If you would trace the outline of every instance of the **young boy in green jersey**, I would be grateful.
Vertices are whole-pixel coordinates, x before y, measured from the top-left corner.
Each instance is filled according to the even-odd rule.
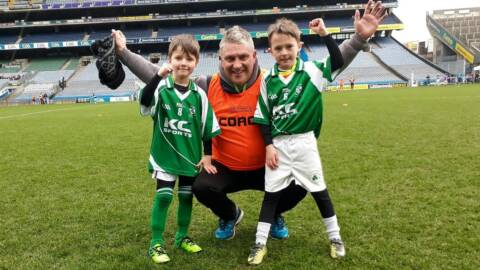
[[[155,77],[150,81],[140,93],[141,114],[153,117],[153,131],[148,168],[156,181],[157,186],[152,208],[151,223],[152,237],[148,254],[156,264],[171,261],[166,251],[163,235],[165,228],[168,209],[173,197],[173,190],[177,177],[179,182],[178,193],[177,231],[175,235],[175,245],[189,253],[195,253],[201,251],[201,247],[188,237],[188,229],[191,219],[193,197],[191,187],[202,166],[208,171],[216,170],[207,159],[202,159],[202,141],[210,140],[221,132],[213,111],[207,99],[206,93],[189,78],[199,61],[199,45],[192,35],[179,35],[174,37],[169,46],[168,57],[168,63],[162,66]]]
[[[254,265],[260,264],[267,252],[266,243],[279,199],[283,190],[290,185],[292,181],[303,187],[312,194],[321,213],[331,245],[331,256],[335,258],[345,256],[345,249],[340,236],[340,230],[334,210],[324,181],[322,168],[317,147],[317,138],[319,134],[322,121],[322,97],[321,92],[326,89],[327,83],[332,81],[333,74],[343,66],[343,60],[339,48],[333,39],[328,33],[322,19],[313,19],[309,25],[310,29],[321,37],[326,44],[330,55],[321,61],[302,61],[298,56],[302,43],[300,39],[301,32],[298,27],[293,21],[283,18],[270,25],[268,30],[269,46],[269,51],[276,60],[276,64],[266,76],[261,91],[253,122],[262,125],[262,131],[266,145],[265,193],[257,229],[255,245],[251,250],[248,259],[248,263]]]

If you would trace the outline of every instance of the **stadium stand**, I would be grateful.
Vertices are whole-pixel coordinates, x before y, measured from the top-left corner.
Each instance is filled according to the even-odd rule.
[[[33,84],[26,86],[23,93],[25,96],[25,94],[30,97],[32,96],[36,96],[42,93],[52,94],[56,85],[57,84],[51,83],[44,83],[40,84]]]
[[[80,60],[80,58],[71,58],[71,59],[67,61],[65,68],[65,70],[74,70],[78,67]]]
[[[434,13],[433,17],[454,35],[467,44],[467,46],[471,46],[473,42],[474,43],[480,42],[480,8],[474,8],[472,9],[460,9],[464,12],[453,13],[452,16],[447,15],[443,14],[443,16],[438,13]]]
[[[1,60],[0,61],[0,74],[5,73],[16,73],[20,71],[21,70],[21,66],[17,65],[11,65],[9,61]]]
[[[338,75],[337,80],[338,81],[341,79],[347,81],[352,78],[355,79],[356,84],[381,84],[400,83],[405,82],[405,79],[398,77],[383,65],[376,61],[375,57],[369,52],[360,52],[354,60],[343,72]]]
[[[311,18],[322,16],[338,42],[350,37],[354,31],[352,16],[355,9],[361,9],[366,0],[324,1],[302,0],[281,1],[253,0],[231,0],[225,1],[197,0],[57,0],[16,0],[13,12],[4,12],[0,29],[4,30],[0,36],[0,55],[4,60],[0,64],[0,74],[23,74],[20,94],[9,99],[22,97],[31,99],[31,95],[44,91],[55,96],[55,100],[73,100],[94,95],[99,96],[131,96],[139,89],[135,77],[127,68],[125,81],[115,92],[100,84],[94,60],[85,60],[84,56],[91,56],[89,45],[96,39],[101,39],[111,34],[111,28],[122,29],[127,38],[129,48],[147,58],[159,60],[160,64],[166,60],[166,52],[171,36],[183,33],[193,34],[199,41],[202,49],[199,64],[193,75],[217,73],[219,64],[217,50],[222,31],[229,26],[240,25],[251,32],[256,45],[259,64],[264,69],[272,68],[274,61],[270,54],[266,52],[267,42],[265,37],[267,28],[276,18],[285,16],[295,20],[304,33],[303,41],[307,44],[309,59],[322,59],[328,52],[317,37],[308,34],[308,23]],[[407,84],[413,70],[415,80],[421,81],[428,75],[433,78],[444,73],[442,69],[417,56],[390,37],[392,31],[404,28],[401,21],[393,13],[383,21],[376,38],[371,41],[373,47],[371,52],[362,52],[337,79],[347,80],[354,77],[357,84]],[[459,40],[474,47],[477,41],[478,21],[471,11],[464,19],[438,18],[448,30],[459,35]],[[391,8],[398,6],[398,0],[386,0],[382,2]],[[58,81],[65,77],[67,84],[63,91],[58,86]],[[462,63],[452,57],[450,65],[460,67]],[[0,7],[8,8],[6,0],[0,0]],[[23,10],[27,4],[32,4],[29,10]],[[9,64],[19,59],[24,62]],[[3,79],[0,85],[5,84]]]
[[[436,10],[427,15],[427,26],[434,39],[434,62],[448,70],[449,72],[458,74],[462,73],[464,74],[480,63],[480,7],[468,8],[445,10]]]
[[[64,100],[91,97],[94,93],[97,97],[104,96],[128,96],[133,95],[136,89],[135,80],[136,76],[127,69],[125,69],[125,80],[121,86],[114,91],[103,85],[99,82],[98,75],[98,71],[94,63],[90,63],[85,67],[83,67],[68,81],[67,86],[64,90],[55,96],[55,99],[60,100]]]
[[[57,83],[63,78],[67,81],[74,72],[74,70],[59,70],[57,71],[39,71],[31,80],[32,83]]]
[[[139,28],[136,28],[132,29],[127,29],[123,31],[126,36],[130,38],[136,38],[147,37],[151,37],[152,35],[152,31],[151,29]]]
[[[11,44],[16,43],[17,39],[18,41],[18,36],[16,35],[10,34],[2,34],[4,33],[0,34],[0,44]]]
[[[214,73],[218,72],[218,67],[219,63],[218,56],[217,52],[202,52],[200,55],[200,60],[198,65],[193,74],[195,76],[210,74],[214,74]]]
[[[176,35],[185,33],[190,34],[198,34],[200,33],[206,35],[211,34],[215,34],[219,33],[219,28],[214,25],[208,25],[204,26],[185,26],[185,28],[181,27],[163,27],[158,29],[158,33],[157,36],[163,36],[167,37],[174,36]]]
[[[25,71],[57,71],[61,69],[68,59],[62,57],[58,58],[56,57],[52,57],[54,58],[40,59],[36,59],[31,61],[30,64]]]
[[[103,39],[105,37],[111,34],[111,29],[106,29],[108,30],[96,30],[90,33],[89,36],[89,40]]]
[[[73,41],[82,40],[85,33],[81,32],[71,32],[69,33],[40,33],[36,34],[30,33],[23,37],[21,43],[47,42],[60,41]]]
[[[377,56],[386,64],[406,78],[411,79],[413,73],[413,78],[418,82],[424,81],[427,76],[442,76],[446,73],[440,68],[435,66],[427,60],[421,58],[407,49],[397,41],[392,38],[377,38],[373,41],[379,46],[371,52]]]

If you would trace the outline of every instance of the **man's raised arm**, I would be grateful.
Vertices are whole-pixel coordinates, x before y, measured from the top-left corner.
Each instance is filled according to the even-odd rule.
[[[356,10],[354,18],[355,33],[352,38],[346,40],[339,46],[343,57],[344,63],[343,69],[345,69],[353,60],[356,56],[360,50],[368,50],[369,46],[367,40],[375,33],[378,28],[379,23],[389,14],[380,1],[369,0],[365,8],[363,16],[360,15],[360,11]]]
[[[121,31],[117,30],[112,30],[112,36],[115,41],[116,48],[116,53],[123,64],[131,71],[141,80],[146,84],[150,82],[154,78],[158,71],[159,71],[160,67],[150,62],[139,55],[130,51],[126,46],[126,39],[124,35]]]

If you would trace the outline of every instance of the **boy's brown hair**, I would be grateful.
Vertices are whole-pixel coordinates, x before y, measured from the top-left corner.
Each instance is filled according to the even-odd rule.
[[[199,61],[199,55],[200,47],[198,42],[192,35],[188,34],[181,34],[173,37],[173,38],[169,45],[168,54],[168,58],[170,59],[172,55],[175,50],[180,49],[185,53],[189,55],[194,56],[197,62]]]
[[[268,28],[268,35],[269,43],[273,34],[284,34],[295,38],[299,43],[301,34],[300,30],[296,23],[289,19],[285,18],[279,18],[281,19],[277,19],[275,23],[271,24]]]

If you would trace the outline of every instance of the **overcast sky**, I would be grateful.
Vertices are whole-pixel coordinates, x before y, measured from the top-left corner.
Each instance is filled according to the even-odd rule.
[[[398,0],[399,8],[393,10],[395,14],[405,25],[405,30],[394,31],[393,36],[402,42],[413,41],[424,41],[431,38],[426,26],[426,12],[428,11],[444,9],[450,9],[472,7],[480,7],[480,0],[407,0]]]

